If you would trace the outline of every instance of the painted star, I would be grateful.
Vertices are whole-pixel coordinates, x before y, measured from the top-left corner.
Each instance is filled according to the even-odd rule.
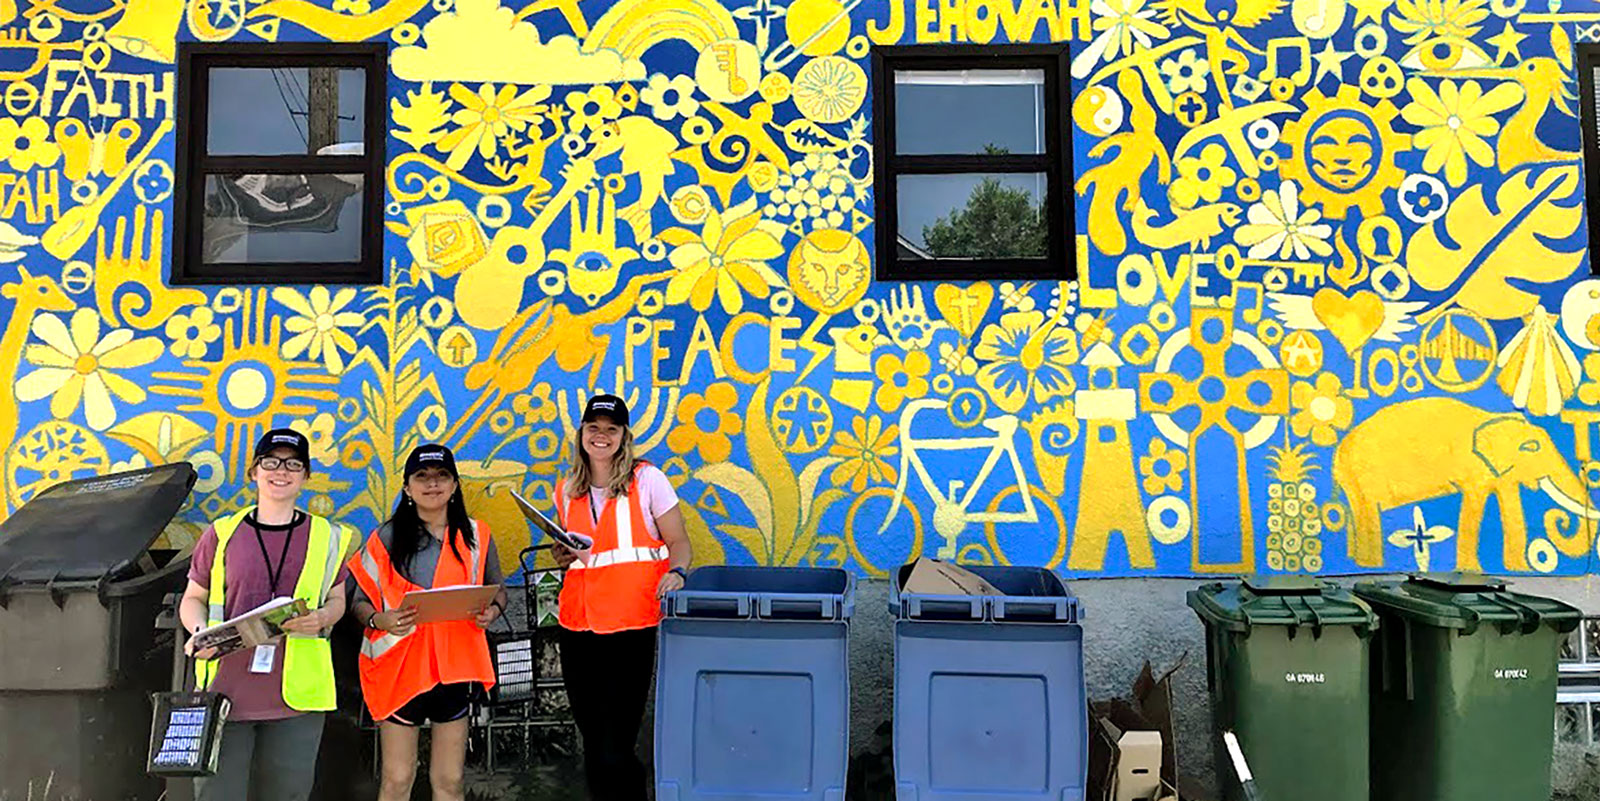
[[[1495,60],[1496,65],[1503,65],[1507,63],[1507,56],[1511,57],[1513,61],[1520,61],[1522,57],[1519,48],[1520,42],[1528,36],[1516,31],[1511,21],[1507,20],[1501,33],[1486,39],[1487,43],[1494,45],[1497,49]]]
[[[1352,53],[1337,51],[1331,39],[1323,51],[1313,54],[1318,66],[1316,78],[1313,83],[1320,83],[1325,76],[1333,74],[1340,83],[1344,81],[1342,64],[1345,60],[1351,57]]]
[[[1352,27],[1359,26],[1363,19],[1369,19],[1375,23],[1382,24],[1382,13],[1390,8],[1395,0],[1350,0],[1350,6],[1356,11],[1352,23]]]

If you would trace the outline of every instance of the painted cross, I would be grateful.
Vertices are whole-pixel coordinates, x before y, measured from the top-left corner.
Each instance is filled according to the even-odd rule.
[[[1398,547],[1408,547],[1413,551],[1419,572],[1428,572],[1430,568],[1430,545],[1441,543],[1453,537],[1455,532],[1449,527],[1441,525],[1427,526],[1422,509],[1420,505],[1413,507],[1413,528],[1396,530],[1389,535],[1389,543]]]
[[[1140,405],[1155,416],[1157,427],[1168,439],[1188,447],[1193,467],[1189,501],[1194,515],[1193,568],[1196,572],[1254,571],[1254,539],[1246,451],[1262,444],[1277,426],[1278,417],[1288,412],[1288,376],[1264,344],[1250,334],[1235,329],[1232,310],[1218,307],[1194,307],[1189,328],[1175,333],[1161,348],[1154,371],[1140,376]],[[1205,468],[1201,437],[1219,431],[1232,442],[1238,511],[1239,560],[1232,562],[1207,562],[1201,540],[1205,534],[1232,536],[1232,526],[1205,523],[1209,516],[1201,506],[1199,487],[1203,476],[1219,474]],[[1180,351],[1191,348],[1201,355],[1201,373],[1192,380],[1171,368]],[[1253,357],[1261,366],[1236,376],[1227,374],[1226,359],[1236,348]],[[1199,421],[1185,432],[1170,415],[1191,408],[1199,409]],[[1229,413],[1241,413],[1255,418],[1249,427],[1242,428]],[[1207,491],[1210,504],[1228,503],[1230,498]]]

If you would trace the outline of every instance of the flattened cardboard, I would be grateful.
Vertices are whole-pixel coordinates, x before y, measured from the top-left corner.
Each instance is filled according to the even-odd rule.
[[[1189,790],[1179,793],[1176,788],[1180,787],[1172,720],[1172,700],[1171,677],[1187,658],[1185,653],[1170,670],[1156,678],[1147,660],[1134,684],[1131,699],[1120,698],[1094,703],[1090,709],[1090,753],[1088,797],[1094,801],[1133,801],[1137,799],[1156,799],[1163,801],[1200,798]],[[1118,778],[1123,769],[1132,772],[1140,762],[1158,766],[1159,782],[1147,795],[1134,794],[1135,789],[1149,789],[1148,782],[1137,788]],[[1131,747],[1127,755],[1123,753],[1124,739],[1131,735],[1139,735],[1125,743]]]
[[[950,563],[919,557],[902,587],[902,592],[931,595],[1003,595],[1000,591],[987,581],[970,571]]]

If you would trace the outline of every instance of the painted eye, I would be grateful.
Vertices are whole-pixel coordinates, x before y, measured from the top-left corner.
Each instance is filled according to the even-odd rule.
[[[607,270],[611,266],[610,259],[603,253],[591,251],[579,255],[575,260],[574,266],[584,270],[599,272]]]
[[[1490,66],[1492,62],[1487,53],[1476,44],[1464,38],[1455,36],[1439,36],[1417,45],[1401,59],[1401,66],[1409,70],[1432,71],[1462,70]]]

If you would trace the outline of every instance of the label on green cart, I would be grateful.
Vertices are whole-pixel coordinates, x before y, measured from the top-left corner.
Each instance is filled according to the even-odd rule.
[[[1285,679],[1286,683],[1295,684],[1326,684],[1326,675],[1322,673],[1285,673]]]
[[[1524,668],[1500,668],[1494,670],[1494,678],[1504,680],[1529,680],[1529,670]]]

